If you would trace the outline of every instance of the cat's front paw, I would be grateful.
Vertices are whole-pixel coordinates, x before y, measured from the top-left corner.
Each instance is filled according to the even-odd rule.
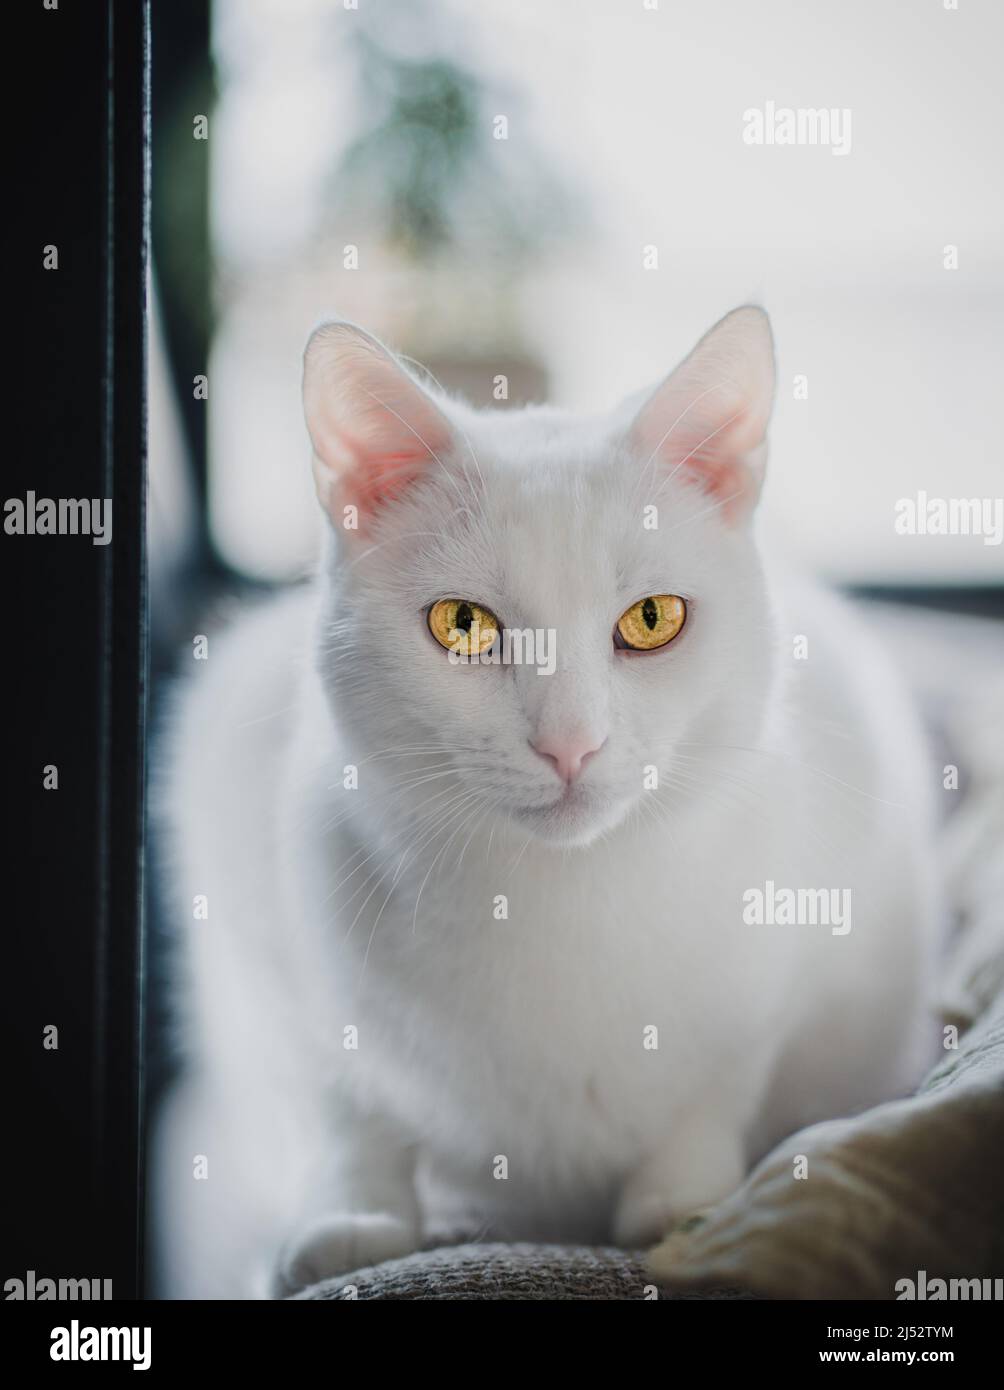
[[[389,1213],[334,1213],[313,1220],[285,1244],[276,1263],[272,1291],[274,1297],[286,1297],[323,1280],[407,1254],[418,1247],[418,1233],[415,1224],[405,1218]]]
[[[669,1234],[699,1220],[740,1185],[743,1177],[742,1150],[734,1138],[724,1131],[711,1131],[706,1125],[703,1130],[692,1128],[682,1134],[678,1143],[650,1155],[631,1175],[621,1191],[614,1215],[614,1240],[623,1248],[632,1249],[653,1246]]]
[[[708,1207],[682,1215],[668,1199],[660,1195],[647,1194],[621,1204],[615,1221],[614,1238],[616,1244],[625,1249],[639,1249],[653,1246],[678,1233],[690,1231],[703,1223],[714,1208]]]

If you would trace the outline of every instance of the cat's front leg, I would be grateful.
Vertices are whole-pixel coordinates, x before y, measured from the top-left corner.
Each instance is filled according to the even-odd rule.
[[[647,1247],[662,1239],[674,1226],[716,1204],[739,1187],[745,1175],[744,1147],[737,1129],[711,1115],[701,1113],[676,1127],[673,1139],[644,1159],[629,1175],[620,1192],[614,1215],[614,1240],[624,1248]]]
[[[421,1222],[414,1181],[415,1151],[394,1125],[378,1116],[343,1115],[330,1151],[323,1156],[309,1185],[301,1216],[281,1248],[273,1268],[272,1295],[284,1297],[323,1280],[412,1252],[419,1245]]]

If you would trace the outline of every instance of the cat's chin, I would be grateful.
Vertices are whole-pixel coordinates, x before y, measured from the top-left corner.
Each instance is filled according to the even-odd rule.
[[[514,808],[509,814],[521,826],[531,829],[539,842],[558,848],[586,848],[604,834],[615,828],[625,817],[628,807],[623,801],[598,796],[594,793],[572,793],[542,807],[528,807]]]

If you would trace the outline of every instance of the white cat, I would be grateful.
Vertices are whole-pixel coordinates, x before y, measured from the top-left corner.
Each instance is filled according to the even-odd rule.
[[[934,942],[928,782],[922,741],[894,679],[853,613],[828,596],[768,580],[751,530],[773,391],[773,350],[767,315],[747,306],[725,317],[658,389],[608,414],[584,419],[546,408],[480,413],[423,387],[374,338],[343,322],[319,328],[305,353],[305,410],[332,544],[316,582],[241,618],[186,683],[161,762],[177,929],[184,941],[190,1068],[159,1121],[154,1180],[160,1290],[174,1296],[241,1297],[289,1291],[461,1233],[650,1244],[678,1219],[727,1195],[766,1147],[799,1126],[901,1093],[920,1077],[928,1052],[927,992]],[[482,642],[503,630],[553,632],[555,670],[516,658],[496,664],[459,660],[473,646],[479,622]],[[799,922],[776,908],[789,891],[802,890]],[[838,931],[825,914],[838,892],[847,918]],[[206,920],[191,919],[195,896],[205,897]]]

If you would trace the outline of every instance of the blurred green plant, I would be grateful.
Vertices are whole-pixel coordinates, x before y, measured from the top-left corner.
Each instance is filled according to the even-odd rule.
[[[361,28],[353,40],[360,93],[359,108],[368,118],[343,153],[330,188],[336,210],[349,209],[381,227],[386,245],[410,261],[429,262],[449,253],[494,258],[507,267],[526,262],[561,234],[570,221],[571,199],[562,179],[550,169],[520,127],[516,141],[495,138],[494,119],[502,112],[511,125],[521,110],[518,95],[492,89],[485,75],[441,51],[429,37],[445,14],[440,7],[411,1],[406,11],[395,5],[382,6],[373,28]],[[424,32],[426,56],[410,58],[401,31],[406,24],[412,33],[418,18]]]

